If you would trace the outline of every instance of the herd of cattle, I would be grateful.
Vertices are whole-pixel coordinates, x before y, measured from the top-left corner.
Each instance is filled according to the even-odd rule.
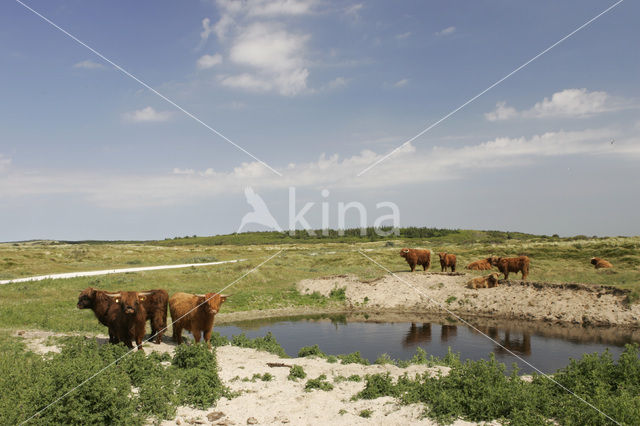
[[[147,319],[151,324],[151,336],[156,344],[161,343],[163,335],[167,328],[167,304],[173,321],[173,340],[178,344],[182,342],[182,330],[189,330],[193,335],[196,342],[200,341],[203,335],[206,342],[210,341],[215,316],[228,296],[216,293],[200,294],[174,293],[170,299],[166,290],[159,289],[140,292],[132,291],[109,292],[89,287],[80,293],[77,305],[78,309],[91,309],[100,323],[109,328],[109,342],[115,344],[121,342],[132,349],[134,340],[140,351],[145,332]]]
[[[507,257],[492,256],[487,258],[475,261],[467,265],[464,269],[475,270],[491,270],[494,266],[504,275],[504,279],[508,279],[510,272],[516,273],[521,272],[523,280],[526,280],[529,273],[530,261],[529,256]],[[400,252],[400,256],[405,258],[411,269],[411,273],[415,271],[416,266],[422,266],[425,272],[430,266],[431,262],[431,251],[424,249],[415,249],[403,248]],[[499,273],[493,273],[486,276],[471,279],[466,285],[470,288],[491,288],[498,285]],[[444,252],[438,253],[442,273],[449,269],[454,273],[456,268],[456,255]],[[591,263],[596,269],[605,268],[611,268],[613,265],[609,262],[600,258],[595,257],[591,259]]]

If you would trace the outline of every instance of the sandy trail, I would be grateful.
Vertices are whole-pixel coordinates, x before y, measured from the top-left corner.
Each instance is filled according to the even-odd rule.
[[[341,425],[364,424],[404,425],[408,424],[437,425],[434,421],[422,417],[425,408],[423,404],[398,405],[392,397],[384,397],[373,400],[350,401],[352,397],[364,388],[364,382],[343,381],[335,384],[334,379],[339,376],[363,375],[388,372],[394,379],[406,372],[411,377],[428,371],[431,375],[447,374],[449,367],[430,367],[415,365],[402,369],[392,365],[370,365],[330,363],[318,358],[281,358],[276,355],[251,349],[231,346],[223,346],[216,349],[220,377],[224,384],[241,395],[231,399],[221,398],[215,406],[207,410],[201,410],[188,407],[179,407],[176,418],[171,421],[163,421],[162,425],[187,424],[209,424],[230,425],[261,424],[282,424],[305,425],[330,424]],[[49,337],[69,334],[31,330],[18,332],[32,351],[43,354],[60,349],[46,344]],[[304,386],[308,379],[317,377],[324,373],[335,388],[330,391],[315,390],[305,393]],[[308,377],[294,381],[288,380],[289,368],[267,366],[271,362],[302,366]],[[163,342],[159,345],[148,343],[144,345],[145,352],[157,351],[173,353],[175,344]],[[275,377],[270,381],[242,381],[243,377],[251,379],[255,373],[262,375],[267,372]],[[373,410],[370,418],[360,417],[359,413],[366,409]],[[453,424],[459,426],[477,424],[460,420]],[[107,336],[97,336],[100,342],[107,342]]]
[[[47,279],[66,279],[71,278],[104,275],[147,271],[196,267],[209,266],[246,261],[248,259],[238,259],[234,260],[222,261],[203,263],[170,265],[168,265],[128,268],[90,271],[63,273],[29,277],[5,280],[0,280],[0,285],[27,282],[39,281]]]
[[[421,292],[417,291],[391,275],[365,283],[354,276],[340,276],[303,280],[297,284],[298,291],[307,294],[318,292],[327,297],[333,288],[345,288],[347,301],[353,309],[366,309],[373,312],[390,310],[439,314],[448,314],[447,310],[464,317],[481,316],[499,319],[541,321],[599,326],[617,326],[640,327],[640,304],[627,304],[628,291],[608,287],[577,284],[553,284],[503,280],[497,288],[472,290],[465,285],[472,275],[456,275],[422,272],[396,274]]]

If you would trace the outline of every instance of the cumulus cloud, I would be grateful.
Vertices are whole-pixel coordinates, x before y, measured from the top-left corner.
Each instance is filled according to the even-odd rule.
[[[445,28],[442,30],[435,33],[438,36],[445,36],[450,35],[456,32],[456,27],[454,26],[450,26],[446,28]]]
[[[541,102],[537,102],[533,107],[527,110],[519,111],[512,107],[506,106],[506,102],[499,102],[496,106],[496,110],[485,114],[485,118],[490,121],[508,120],[516,117],[529,118],[546,118],[553,117],[576,118],[586,118],[598,114],[628,108],[630,103],[614,97],[603,91],[595,91],[589,92],[586,88],[580,89],[566,89],[555,93],[549,98],[545,97]]]
[[[177,205],[187,200],[202,199],[222,194],[241,194],[246,186],[267,190],[285,189],[290,186],[314,188],[337,186],[347,189],[378,191],[402,185],[464,178],[492,169],[523,167],[547,157],[586,155],[621,155],[640,159],[640,139],[616,135],[616,145],[609,144],[612,134],[609,128],[571,132],[551,132],[526,138],[502,137],[476,144],[453,148],[441,147],[419,150],[410,144],[359,179],[355,174],[386,154],[367,150],[344,159],[337,155],[321,155],[316,161],[290,164],[283,169],[283,177],[278,177],[258,162],[243,163],[229,171],[216,171],[211,168],[199,171],[189,168],[177,168],[160,175],[124,175],[112,176],[107,173],[58,171],[49,173],[13,170],[3,178],[0,188],[0,197],[23,196],[42,194],[74,194],[84,196],[88,201],[103,207],[118,208],[135,208],[143,206]]]
[[[271,82],[263,80],[249,73],[238,74],[240,75],[226,76],[222,76],[221,80],[221,84],[227,87],[243,89],[249,91],[263,92],[271,90],[273,86]]]
[[[132,122],[162,122],[167,121],[172,117],[172,113],[168,111],[156,111],[153,107],[149,106],[142,109],[128,112],[124,114],[124,120]]]
[[[217,53],[218,54],[210,55],[206,54],[200,57],[197,62],[197,69],[208,69],[220,64],[223,62],[223,56]]]
[[[74,68],[87,69],[100,69],[104,68],[104,65],[90,60],[86,60],[74,64],[73,66]]]
[[[407,79],[406,78],[398,81],[393,84],[394,87],[399,88],[406,86],[409,82],[409,79]]]

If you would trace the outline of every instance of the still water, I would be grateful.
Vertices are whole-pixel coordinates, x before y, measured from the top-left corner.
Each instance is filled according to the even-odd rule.
[[[570,358],[579,359],[584,353],[604,352],[607,348],[616,359],[626,343],[639,342],[640,336],[639,332],[609,328],[605,329],[525,323],[504,323],[474,320],[473,326],[495,340],[499,345],[482,335],[472,327],[443,320],[408,318],[404,321],[395,319],[391,321],[371,320],[341,316],[314,316],[264,319],[217,325],[214,330],[227,337],[244,332],[250,338],[263,336],[270,330],[289,356],[295,357],[301,347],[317,344],[324,353],[335,355],[360,351],[361,355],[373,363],[380,354],[385,353],[397,360],[409,360],[420,346],[428,354],[440,357],[446,355],[448,348],[460,354],[461,359],[487,359],[490,353],[494,353],[497,360],[510,367],[513,362],[517,364],[521,374],[534,372],[533,368],[507,352],[505,347],[545,373],[552,373],[568,364]]]

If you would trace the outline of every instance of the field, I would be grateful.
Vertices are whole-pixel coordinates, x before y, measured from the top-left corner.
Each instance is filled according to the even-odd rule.
[[[403,230],[399,237],[384,239],[371,234],[365,237],[354,235],[307,238],[302,235],[294,237],[276,233],[251,233],[227,236],[178,238],[159,241],[131,242],[61,242],[39,241],[0,244],[0,280],[54,273],[170,264],[197,263],[237,259],[248,259],[239,263],[191,268],[0,285],[0,345],[9,348],[5,356],[18,357],[23,356],[14,334],[18,330],[43,330],[59,332],[104,333],[104,327],[98,324],[92,312],[75,308],[79,290],[91,286],[112,290],[138,290],[164,287],[171,293],[178,291],[199,293],[220,290],[247,273],[248,274],[224,292],[232,295],[223,307],[223,313],[295,309],[311,312],[330,309],[344,309],[344,295],[337,294],[326,297],[318,293],[303,295],[297,291],[295,284],[305,279],[352,273],[364,281],[386,276],[386,272],[361,255],[360,250],[393,272],[405,272],[409,267],[398,254],[401,247],[423,247],[433,251],[431,271],[441,270],[435,252],[444,251],[457,254],[460,271],[469,262],[492,255],[528,255],[531,259],[530,281],[561,283],[572,282],[612,286],[631,291],[628,301],[635,302],[640,292],[640,237],[593,238],[583,237],[564,238],[486,231],[411,229]],[[594,256],[603,257],[615,264],[613,269],[596,271],[588,261]],[[272,259],[253,272],[253,268],[275,255]],[[10,361],[3,355],[2,366]]]

